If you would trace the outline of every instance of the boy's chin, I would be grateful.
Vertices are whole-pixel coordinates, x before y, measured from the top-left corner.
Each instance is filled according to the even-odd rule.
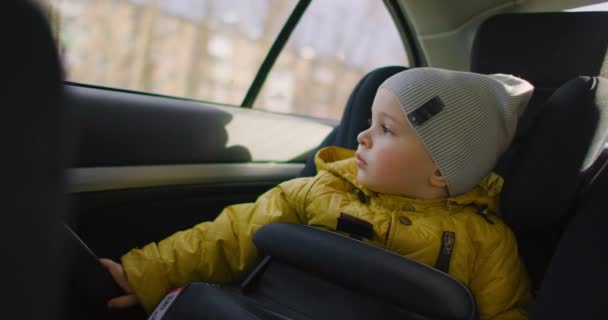
[[[356,179],[359,184],[368,189],[371,191],[377,192],[374,187],[374,185],[373,181],[369,181],[371,180],[363,174],[359,173]]]
[[[356,179],[357,182],[363,186],[367,188],[368,186],[366,182],[365,176],[360,170],[357,174]]]
[[[392,194],[401,195],[401,193],[394,190],[386,189],[388,188],[381,186],[383,185],[378,185],[377,181],[375,181],[364,175],[357,174],[357,182],[368,190],[372,192],[388,194]]]

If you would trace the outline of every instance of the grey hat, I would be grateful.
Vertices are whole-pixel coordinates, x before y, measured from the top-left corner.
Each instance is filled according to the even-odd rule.
[[[468,191],[478,184],[484,176],[492,170],[501,154],[508,148],[514,136],[518,119],[526,107],[534,89],[530,83],[514,76],[501,74],[485,75],[467,72],[460,72],[434,68],[414,68],[399,73],[387,79],[380,87],[387,89],[395,95],[407,118],[441,172],[446,179],[450,196],[458,195]]]

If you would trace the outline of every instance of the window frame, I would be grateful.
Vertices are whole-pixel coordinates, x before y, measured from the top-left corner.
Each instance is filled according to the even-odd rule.
[[[400,4],[399,0],[383,0],[395,24],[397,31],[401,38],[402,42],[410,63],[410,67],[420,67],[429,66],[424,56],[421,45],[416,36],[415,30],[410,20],[404,7]]]

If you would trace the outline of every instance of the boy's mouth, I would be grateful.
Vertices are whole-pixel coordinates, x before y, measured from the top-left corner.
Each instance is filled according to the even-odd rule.
[[[358,153],[357,152],[355,159],[356,159],[356,163],[357,167],[361,168],[367,165],[367,163],[362,159]]]

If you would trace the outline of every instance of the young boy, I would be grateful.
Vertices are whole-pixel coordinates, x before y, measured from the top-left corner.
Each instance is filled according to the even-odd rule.
[[[102,258],[118,284],[128,293],[109,301],[110,307],[122,307],[140,302],[149,313],[170,289],[195,281],[223,283],[236,281],[255,263],[257,251],[250,238],[263,225],[276,222],[322,225],[335,230],[340,214],[347,214],[373,224],[373,237],[370,242],[431,266],[441,264],[446,271],[469,287],[476,298],[481,319],[527,319],[524,308],[531,300],[527,276],[519,258],[514,236],[497,215],[498,197],[502,187],[503,179],[490,171],[513,138],[518,118],[527,104],[533,90],[529,82],[507,75],[486,75],[429,68],[417,68],[401,72],[387,79],[380,87],[373,102],[371,127],[358,135],[358,151],[331,147],[320,150],[314,159],[319,172],[315,177],[294,179],[283,183],[265,193],[254,203],[229,206],[212,222],[204,222],[188,230],[179,232],[164,240],[131,251],[122,257],[122,265]],[[438,258],[446,245],[453,249],[450,257]]]

